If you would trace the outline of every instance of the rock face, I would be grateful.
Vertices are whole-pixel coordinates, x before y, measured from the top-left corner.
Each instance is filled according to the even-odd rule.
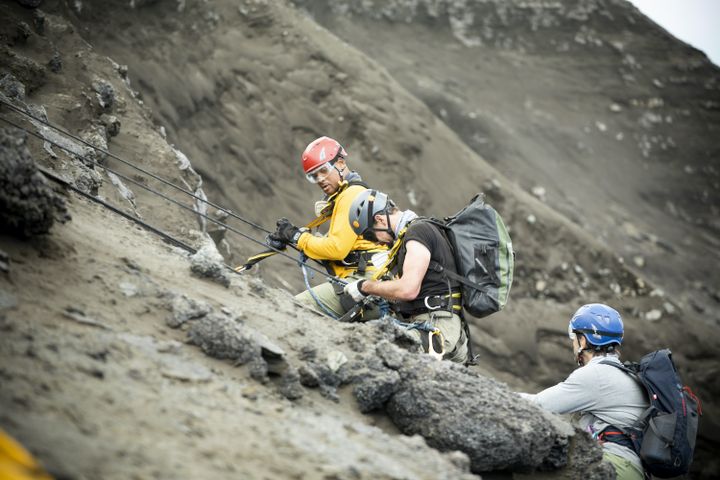
[[[191,271],[198,276],[208,278],[226,287],[230,285],[230,276],[224,264],[224,260],[211,238],[206,237],[201,247],[193,256],[191,260]]]
[[[19,4],[24,6],[26,7],[35,8],[39,6],[42,2],[42,0],[17,0]]]
[[[372,354],[365,356],[365,367],[357,373],[354,394],[363,412],[383,408],[396,426],[404,433],[410,435],[419,434],[432,446],[442,451],[458,450],[468,455],[474,473],[504,470],[523,472],[538,470],[554,470],[582,462],[598,463],[602,460],[598,445],[592,446],[589,438],[582,432],[576,433],[567,425],[520,398],[503,384],[448,362],[437,362],[426,356],[410,354],[387,342],[381,342]],[[597,478],[612,478],[604,467]],[[583,446],[571,450],[571,444],[576,436],[575,442]]]
[[[467,478],[467,471],[509,470],[575,478],[613,478],[594,441],[563,422],[523,403],[503,384],[489,380],[497,372],[532,386],[559,381],[568,340],[557,317],[588,297],[617,302],[630,319],[628,341],[646,347],[672,323],[689,332],[695,378],[710,390],[717,367],[716,348],[699,340],[719,337],[693,328],[668,310],[647,329],[650,318],[632,312],[651,312],[663,303],[615,257],[617,250],[602,249],[581,234],[582,220],[564,221],[553,210],[558,183],[537,178],[517,189],[517,173],[544,174],[541,168],[506,169],[522,148],[545,167],[568,171],[573,180],[603,176],[599,165],[629,178],[613,159],[626,156],[611,148],[601,162],[588,154],[616,141],[624,147],[636,133],[648,156],[671,141],[648,134],[652,128],[681,126],[679,110],[661,112],[664,101],[641,85],[649,69],[620,44],[603,43],[625,70],[616,77],[628,94],[591,83],[597,94],[590,102],[568,91],[588,84],[578,72],[602,79],[595,65],[568,68],[568,60],[593,58],[607,8],[628,8],[625,1],[333,1],[334,22],[317,22],[283,2],[218,0],[167,8],[172,2],[109,0],[105,2],[46,2],[42,14],[5,2],[21,13],[0,27],[0,62],[12,75],[0,76],[0,88],[17,101],[35,102],[33,112],[83,136],[95,146],[108,147],[196,193],[196,212],[205,213],[203,182],[213,200],[265,225],[282,214],[305,220],[317,189],[287,168],[310,139],[326,133],[343,139],[352,163],[372,185],[389,189],[401,203],[428,214],[450,214],[481,188],[501,210],[522,246],[513,301],[503,313],[470,325],[489,371],[482,375],[413,354],[419,345],[393,325],[340,325],[298,307],[257,276],[229,290],[187,275],[187,258],[161,248],[121,222],[107,222],[106,212],[74,201],[73,208],[88,221],[52,233],[78,251],[42,262],[58,273],[49,288],[30,250],[9,242],[0,258],[0,289],[0,378],[11,387],[0,390],[0,422],[33,414],[37,425],[12,425],[38,448],[74,468],[57,478],[239,477],[384,478]],[[87,170],[75,183],[108,199],[123,187],[100,181],[105,168],[90,169],[79,160],[90,151],[56,136],[73,154],[45,146],[57,171]],[[122,193],[143,218],[185,238],[197,225],[140,190],[134,200]],[[194,238],[193,274],[229,284],[217,249]],[[149,297],[137,276],[112,257],[121,252],[136,259],[164,290]],[[636,111],[646,133],[632,131],[632,117],[617,123],[573,110],[585,104],[615,119]],[[346,43],[358,37],[383,44],[383,54],[364,55]],[[572,164],[556,161],[561,155],[540,157],[527,138],[537,139],[573,159]],[[187,353],[195,367],[172,359],[147,366],[147,344],[161,358]],[[118,433],[116,425],[125,423],[148,433],[143,439]],[[635,14],[604,20],[604,25],[626,28]],[[171,465],[159,465],[169,449],[187,453]],[[290,283],[289,271],[268,263],[267,271]],[[72,443],[46,433],[67,431],[82,441]],[[79,310],[68,310],[65,298],[78,292]],[[207,232],[218,242],[232,234],[216,228]],[[468,144],[492,162],[504,161],[498,171],[469,149]],[[117,332],[146,332],[147,340],[126,335],[117,342]],[[174,337],[175,342],[154,348],[152,338]],[[558,36],[544,38],[530,39],[530,32],[552,32]],[[58,327],[54,312],[63,311],[66,328]],[[393,42],[395,32],[406,32],[408,42]],[[135,411],[160,407],[140,420]],[[433,66],[449,77],[421,72]],[[377,422],[393,422],[386,435]],[[508,138],[514,149],[495,148]],[[185,348],[183,335],[200,348]],[[106,158],[106,168],[117,166],[117,159]],[[569,206],[590,197],[567,198]],[[76,365],[99,364],[75,373]],[[416,44],[425,55],[411,58]],[[63,68],[51,66],[57,52]],[[716,109],[713,96],[703,108]],[[527,59],[523,50],[541,53]],[[394,58],[393,45],[403,45]]]
[[[193,323],[188,333],[188,338],[191,343],[198,346],[208,355],[215,358],[235,360],[239,365],[261,358],[261,347],[255,340],[252,332],[244,328],[242,324],[223,314],[215,314],[211,313]]]
[[[42,175],[38,171],[26,146],[26,134],[14,129],[0,128],[0,230],[24,237],[48,233],[56,218],[62,221],[69,219],[64,200],[53,192]]]
[[[197,319],[203,317],[211,312],[212,308],[207,302],[195,300],[184,295],[174,295],[168,305],[172,313],[166,320],[166,324],[172,328],[178,328],[190,320]]]

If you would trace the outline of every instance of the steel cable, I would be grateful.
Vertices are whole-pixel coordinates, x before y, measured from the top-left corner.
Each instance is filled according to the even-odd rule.
[[[69,182],[46,170],[38,166],[39,171],[48,178],[97,203],[117,214],[140,225],[144,228],[156,234],[161,237],[169,243],[173,244],[187,251],[192,254],[196,254],[197,250],[187,244],[167,233],[151,225],[137,217],[129,214],[101,199],[83,191],[73,185]]]
[[[272,250],[296,263],[300,263],[299,261],[286,253],[248,235],[222,222],[207,215],[197,211],[190,207],[127,176],[82,155],[80,155],[68,148],[54,141],[45,138],[39,134],[23,127],[12,121],[4,117],[0,117],[1,120],[41,140],[49,143],[87,162],[106,170],[131,183],[180,207],[204,218],[224,228],[266,248],[272,249]],[[330,281],[337,282],[344,284],[346,282],[327,275],[327,272],[318,269],[309,265],[304,264],[310,269],[322,275]]]
[[[235,218],[253,227],[266,233],[272,233],[271,231],[257,224],[238,215],[231,211],[197,195],[190,191],[169,181],[118,156],[109,151],[96,146],[77,136],[65,130],[51,124],[50,122],[35,116],[28,112],[5,100],[0,97],[0,102],[15,111],[47,126],[68,137],[110,157],[134,169],[186,194]]]

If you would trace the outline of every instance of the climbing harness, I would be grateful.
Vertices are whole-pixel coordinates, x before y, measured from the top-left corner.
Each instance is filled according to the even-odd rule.
[[[429,295],[410,301],[398,303],[397,310],[401,312],[404,317],[409,317],[425,313],[437,311],[445,311],[459,314],[462,310],[462,295],[460,291],[453,289],[449,289],[449,293],[442,295]]]

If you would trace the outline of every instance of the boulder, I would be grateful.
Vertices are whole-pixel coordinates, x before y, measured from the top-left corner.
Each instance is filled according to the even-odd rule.
[[[604,474],[606,467],[594,469],[601,461],[602,454],[597,444],[584,433],[575,431],[569,424],[525,401],[503,384],[473,372],[467,368],[447,362],[439,362],[426,355],[412,354],[387,341],[380,341],[373,354],[367,354],[358,361],[353,379],[353,392],[362,412],[383,409],[395,425],[406,435],[421,435],[429,445],[441,451],[461,451],[469,457],[472,471],[476,473],[506,470],[520,472],[563,469],[569,465],[597,473],[593,478],[613,478]]]
[[[262,359],[260,346],[257,342],[253,331],[239,322],[225,315],[216,313],[211,313],[194,322],[188,332],[189,343],[198,346],[208,355],[215,358],[234,360],[238,365]]]
[[[230,286],[230,277],[222,256],[217,249],[211,238],[207,237],[203,240],[201,248],[191,257],[191,271],[196,275],[201,277],[208,278],[226,287]]]
[[[172,328],[177,328],[190,320],[201,318],[212,312],[212,306],[206,302],[196,300],[183,295],[175,295],[170,302],[169,307],[172,312],[172,316],[166,318],[166,324]]]
[[[7,232],[24,237],[48,233],[56,219],[63,222],[69,219],[64,200],[51,189],[45,178],[38,170],[26,146],[27,137],[25,133],[15,129],[0,128],[0,231]]]

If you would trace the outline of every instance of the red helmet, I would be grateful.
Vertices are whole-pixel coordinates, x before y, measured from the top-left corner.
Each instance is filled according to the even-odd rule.
[[[328,162],[334,162],[339,158],[345,158],[347,154],[343,147],[335,140],[326,136],[323,136],[315,140],[308,145],[302,155],[302,166],[306,174]]]

